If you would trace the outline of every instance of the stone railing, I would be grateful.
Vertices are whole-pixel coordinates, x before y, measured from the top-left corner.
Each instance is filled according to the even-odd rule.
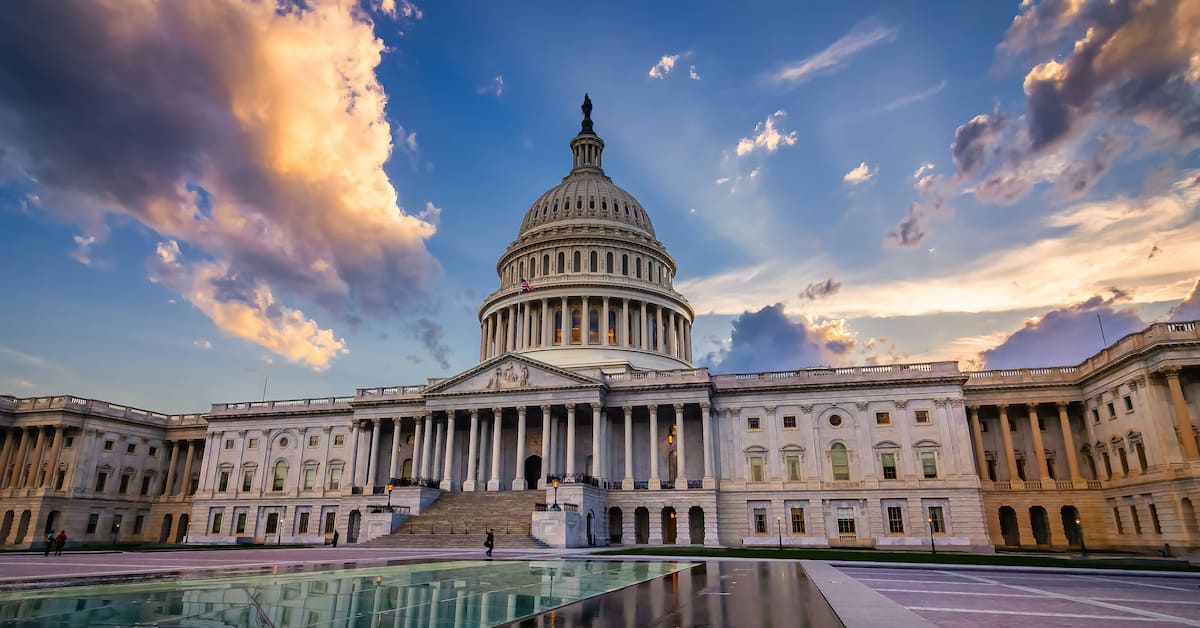
[[[964,373],[969,377],[966,387],[981,386],[1013,385],[1058,383],[1070,385],[1074,383],[1078,376],[1078,367],[1065,367],[1031,368],[979,371]]]
[[[605,381],[611,383],[649,384],[661,380],[666,383],[688,381],[703,381],[709,378],[708,368],[696,368],[694,369],[680,369],[665,371],[629,371],[621,373],[604,374]]]
[[[861,481],[822,481],[821,484],[822,488],[826,490],[835,490],[856,489],[863,488],[864,483]]]
[[[31,412],[61,410],[114,418],[162,426],[172,426],[188,424],[202,425],[206,423],[204,415],[196,413],[171,415],[99,400],[67,396],[24,398],[9,398],[14,404],[14,412]]]
[[[534,294],[526,293],[527,302],[542,299],[535,291],[567,286],[578,286],[587,290],[598,287],[620,286],[655,293],[674,301],[678,301],[690,306],[686,298],[671,288],[643,279],[617,274],[581,272],[539,277],[528,279],[535,290]],[[486,296],[482,302],[493,306],[500,305],[495,301],[521,296],[522,292],[519,284],[498,289]],[[549,299],[561,298],[562,294],[547,295]],[[633,300],[640,300],[632,293],[629,298]]]
[[[362,388],[356,389],[355,399],[368,399],[376,397],[413,397],[420,396],[426,388],[426,385],[408,385],[401,386],[370,388]]]
[[[941,362],[843,367],[830,367],[808,368],[793,370],[717,375],[713,376],[713,382],[719,386],[734,387],[753,385],[767,386],[778,383],[819,384],[882,380],[897,377],[911,378],[915,376],[957,376],[961,374],[957,366],[957,362],[945,361]]]
[[[271,400],[256,402],[219,403],[212,406],[211,415],[284,413],[302,411],[350,411],[349,401],[354,401],[354,397],[328,397],[322,398],[283,400]]]

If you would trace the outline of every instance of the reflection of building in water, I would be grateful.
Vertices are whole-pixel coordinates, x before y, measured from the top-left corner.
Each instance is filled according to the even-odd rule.
[[[531,204],[497,266],[499,287],[484,299],[479,312],[479,364],[459,374],[412,385],[360,389],[345,397],[216,404],[204,415],[169,416],[77,397],[0,398],[0,544],[30,546],[50,528],[66,528],[72,542],[149,541],[320,543],[338,531],[344,544],[388,534],[395,520],[371,515],[392,480],[427,488],[406,488],[392,497],[416,515],[445,491],[468,493],[541,489],[557,480],[566,511],[532,514],[520,524],[555,546],[611,543],[909,547],[984,548],[1000,545],[1065,549],[1079,544],[1082,529],[1090,546],[1141,549],[1200,547],[1195,485],[1200,476],[1196,429],[1200,382],[1200,332],[1194,322],[1158,323],[1116,342],[1078,366],[966,373],[949,361],[716,375],[692,365],[693,308],[674,284],[677,268],[641,203],[604,174],[602,141],[588,119],[572,141],[569,174]],[[490,520],[484,510],[456,522],[459,526]]]

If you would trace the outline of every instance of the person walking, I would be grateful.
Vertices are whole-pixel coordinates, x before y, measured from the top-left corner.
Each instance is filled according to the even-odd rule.
[[[59,531],[59,533],[55,539],[55,556],[61,556],[64,547],[67,540],[67,536],[64,529]]]
[[[56,538],[53,530],[50,530],[47,535],[46,540],[45,556],[48,557],[50,553],[54,548]]]
[[[487,549],[486,556],[490,559],[492,556],[495,540],[494,533],[494,529],[489,529],[487,533],[486,538],[484,545]]]
[[[332,537],[332,547],[336,548],[337,546],[340,535],[338,531],[335,528],[335,530]]]

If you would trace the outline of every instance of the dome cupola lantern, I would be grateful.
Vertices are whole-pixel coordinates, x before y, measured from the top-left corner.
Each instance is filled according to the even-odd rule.
[[[582,107],[583,117],[580,133],[570,142],[573,156],[572,174],[584,171],[591,171],[603,175],[602,164],[602,154],[605,142],[594,133],[591,117],[592,103],[586,92]]]

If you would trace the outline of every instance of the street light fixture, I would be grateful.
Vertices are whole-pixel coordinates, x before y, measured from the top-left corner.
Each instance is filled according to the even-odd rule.
[[[778,545],[778,549],[782,551],[782,544],[781,521],[781,517],[777,517],[777,525]]]
[[[554,502],[550,510],[556,511],[560,511],[561,509],[557,501],[557,490],[560,482],[556,479],[552,481],[552,486],[554,490]]]
[[[388,483],[386,487],[387,493],[387,508],[390,513],[392,509],[391,504],[392,493],[394,486],[392,483]]]
[[[1081,559],[1086,559],[1086,546],[1084,540],[1084,534],[1080,519],[1078,517],[1075,521],[1075,523],[1079,537],[1079,540],[1081,552]]]
[[[281,515],[279,519],[279,524],[277,530],[277,545],[281,545],[282,532],[284,525],[285,518]]]
[[[927,520],[928,522],[930,536],[930,540],[931,554],[936,555],[936,548],[934,538],[934,521],[932,516],[929,516]]]

